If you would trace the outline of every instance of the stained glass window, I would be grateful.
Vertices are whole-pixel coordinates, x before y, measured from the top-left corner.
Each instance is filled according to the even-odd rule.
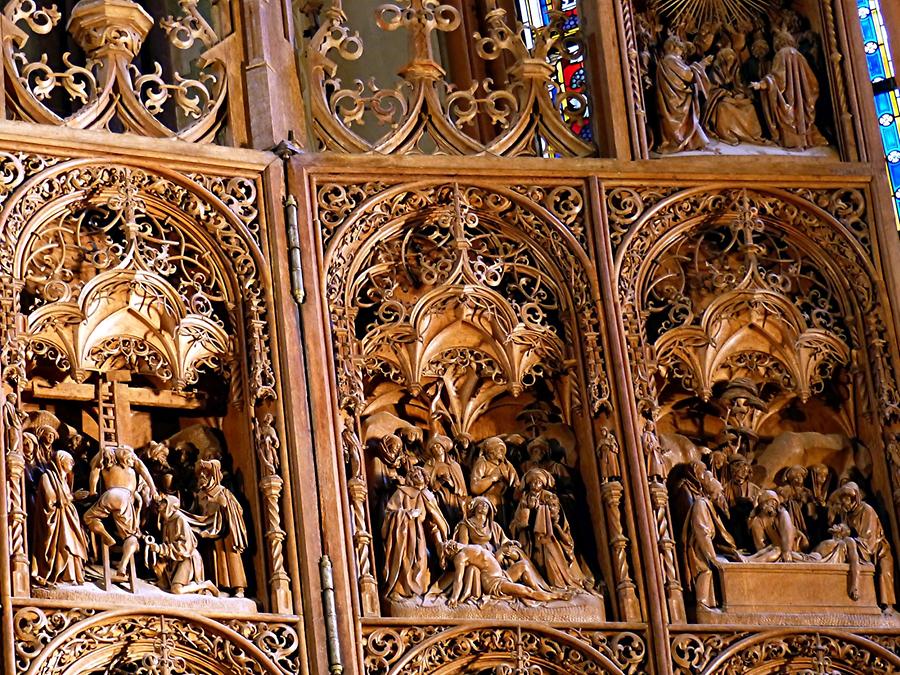
[[[554,69],[554,79],[556,84],[551,90],[555,101],[559,101],[560,95],[569,92],[583,95],[578,97],[568,97],[562,107],[564,117],[575,134],[589,142],[593,141],[587,106],[587,81],[585,69],[583,44],[581,40],[580,21],[576,0],[517,0],[517,8],[520,21],[535,30],[552,24],[560,29],[561,35],[557,48],[547,57]],[[524,36],[528,47],[532,48],[530,32],[526,31]],[[561,12],[563,16],[556,18],[550,17],[553,10]]]
[[[876,112],[879,124],[887,162],[887,171],[894,198],[898,216],[898,229],[900,229],[900,93],[897,86],[896,74],[890,55],[885,28],[881,14],[879,0],[857,0],[859,18],[862,26],[864,45],[870,77],[873,84]]]

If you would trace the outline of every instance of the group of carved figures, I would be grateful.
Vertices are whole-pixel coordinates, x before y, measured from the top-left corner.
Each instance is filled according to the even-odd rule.
[[[109,445],[92,454],[83,435],[46,412],[24,413],[15,411],[12,399],[6,402],[6,419],[18,419],[18,433],[23,447],[26,466],[32,576],[38,585],[83,584],[90,576],[99,577],[104,558],[109,562],[111,549],[119,555],[111,580],[126,581],[142,550],[145,567],[154,575],[158,586],[174,594],[201,593],[219,596],[222,589],[230,589],[234,596],[243,597],[247,582],[242,557],[248,542],[243,509],[233,492],[223,485],[225,474],[217,442],[205,443],[212,431],[199,425],[190,433],[182,432],[164,443],[151,442],[140,454],[127,444]],[[207,579],[201,541],[211,542],[206,560],[213,564],[212,580]],[[76,475],[87,472],[87,488],[76,489]],[[184,510],[188,499],[196,512]],[[179,459],[174,465],[168,462],[173,455]]]
[[[770,563],[783,562],[843,563],[848,565],[848,594],[853,601],[859,599],[859,569],[862,562],[875,566],[878,603],[888,610],[895,602],[892,551],[876,509],[863,500],[863,490],[856,482],[844,479],[834,490],[830,490],[834,478],[831,469],[823,464],[787,467],[779,474],[776,489],[764,489],[751,481],[751,462],[744,454],[734,453],[727,458],[727,464],[711,461],[710,465],[697,461],[685,466],[683,474],[674,486],[673,505],[684,513],[683,537],[684,564],[698,603],[707,608],[716,608],[713,573],[719,561]]]
[[[520,600],[529,604],[570,598],[577,592],[593,593],[594,578],[577,552],[565,505],[574,502],[571,468],[561,461],[563,452],[555,441],[539,436],[527,443],[519,434],[491,437],[467,448],[443,435],[434,435],[423,444],[415,430],[405,435],[389,434],[373,442],[373,481],[376,495],[380,495],[381,531],[384,550],[384,596],[393,603],[415,598],[422,602],[444,599],[450,608],[466,602],[481,604],[490,600]],[[508,455],[524,449],[518,470]]]
[[[818,37],[808,29],[808,22],[786,5],[758,17],[755,21],[743,20],[731,25],[706,22],[698,27],[685,20],[665,30],[658,15],[651,10],[638,16],[638,36],[648,108],[656,116],[658,134],[654,148],[661,153],[701,150],[709,146],[711,137],[732,146],[746,143],[779,146],[792,149],[804,149],[828,144],[815,124],[820,85],[813,68],[818,52]]]

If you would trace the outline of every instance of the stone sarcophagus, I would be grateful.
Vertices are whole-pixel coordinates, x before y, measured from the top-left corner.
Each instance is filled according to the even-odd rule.
[[[883,612],[878,606],[875,582],[875,566],[864,563],[859,565],[856,600],[850,597],[849,587],[851,580],[849,563],[824,564],[820,562],[772,563],[736,562],[720,562],[717,569],[722,599],[721,609],[697,608],[697,620],[704,623],[732,624],[745,622],[766,625],[819,625],[823,626],[858,625],[879,627],[896,625],[896,618]]]

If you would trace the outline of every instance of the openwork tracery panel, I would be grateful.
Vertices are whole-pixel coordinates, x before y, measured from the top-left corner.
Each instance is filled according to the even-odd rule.
[[[641,412],[642,442],[671,620],[758,625],[811,625],[894,626],[893,544],[897,513],[889,507],[897,487],[896,450],[897,401],[891,333],[868,248],[864,192],[859,189],[779,190],[715,185],[688,189],[609,186],[606,193],[613,235],[617,289],[629,344],[637,409]]]
[[[578,182],[500,188],[471,182],[355,183],[324,177],[315,179],[316,216],[325,243],[324,293],[331,324],[356,572],[363,615],[463,621],[488,618],[594,623],[610,616],[628,620],[640,619],[631,557],[633,536],[606,371],[597,283],[586,247],[591,235],[585,216],[585,192]],[[372,648],[385,639],[397,659],[416,643],[386,631],[369,637]]]
[[[464,30],[459,7],[434,0],[409,0],[373,7],[367,28],[377,29],[388,43],[396,32],[407,34],[408,61],[400,70],[398,84],[376,81],[374,66],[354,79],[342,78],[342,63],[357,61],[364,65],[376,43],[366,44],[355,27],[349,23],[341,0],[333,0],[316,18],[317,31],[306,48],[314,137],[322,149],[350,153],[373,152],[385,154],[411,153],[469,155],[473,154],[559,156],[587,156],[595,154],[586,117],[589,105],[587,95],[575,89],[561,90],[555,79],[555,71],[584,60],[584,49],[580,34],[569,25],[574,18],[552,3],[543,26],[527,26],[508,14],[503,3],[490,0],[483,7],[483,30],[461,36],[448,51],[466,49],[469,43],[474,44],[468,65],[442,63],[436,46],[451,33]]]
[[[16,626],[20,671],[83,674],[105,672],[296,672],[300,654],[285,544],[284,483],[287,463],[271,343],[272,294],[259,204],[260,175],[194,176],[130,162],[71,159],[3,153],[4,185],[0,215],[0,286],[2,290],[3,434],[13,594],[38,599],[41,608],[19,608]],[[262,610],[289,617],[270,626],[257,618]],[[65,610],[75,606],[124,608],[114,616],[91,610]],[[235,617],[228,627],[202,618],[209,614]]]
[[[7,0],[0,15],[3,31],[2,57],[4,65],[5,107],[9,116],[26,121],[78,129],[100,129],[126,131],[154,138],[177,137],[188,141],[207,142],[215,140],[225,124],[231,123],[232,141],[243,139],[240,82],[241,42],[232,28],[232,2],[212,3],[212,8],[196,0],[180,0],[172,14],[154,17],[133,0],[82,0],[69,9],[38,0]],[[71,49],[60,48],[73,40]]]

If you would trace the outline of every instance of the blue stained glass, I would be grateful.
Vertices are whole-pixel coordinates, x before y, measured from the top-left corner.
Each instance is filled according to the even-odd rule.
[[[875,106],[887,163],[887,172],[896,207],[898,229],[900,229],[900,92],[895,88],[875,94]],[[892,78],[896,75],[890,56],[885,28],[881,15],[879,0],[857,0],[858,13],[862,30],[866,58],[871,82],[876,83]]]

